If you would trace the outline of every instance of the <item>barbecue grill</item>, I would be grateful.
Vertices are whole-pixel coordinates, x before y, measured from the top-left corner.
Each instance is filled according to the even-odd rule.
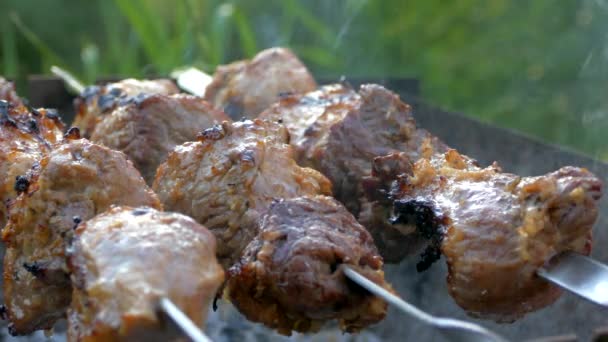
[[[444,111],[419,99],[418,94],[418,81],[410,79],[390,79],[386,80],[348,80],[355,86],[364,82],[384,84],[390,89],[400,94],[402,99],[413,106],[415,118],[420,126],[424,127],[461,152],[477,159],[481,165],[487,165],[496,160],[506,172],[511,172],[524,176],[542,174],[566,165],[575,165],[587,168],[601,179],[608,180],[608,164],[562,147],[546,144],[517,132],[496,127],[467,117],[461,114]],[[415,273],[416,257],[396,265],[385,264],[386,278],[403,298],[423,310],[436,315],[472,321],[488,328],[511,340],[543,339],[543,341],[584,341],[608,337],[608,309],[588,302],[572,294],[566,293],[552,306],[527,315],[513,324],[498,324],[469,317],[454,302],[448,294],[445,279],[447,272],[445,263],[438,263],[423,273]],[[360,335],[343,335],[337,327],[330,326],[315,335],[295,335],[289,338],[280,335],[262,326],[248,321],[225,301],[219,301],[219,309],[209,315],[206,332],[215,341],[235,341],[256,340],[279,341],[323,341],[327,340],[346,341],[371,341],[392,340],[433,341],[443,339],[426,327],[404,316],[392,308],[384,321],[365,330]],[[64,121],[71,122],[71,100],[60,79],[33,77],[29,81],[29,98],[33,106],[57,107],[64,110]],[[600,215],[594,234],[594,247],[591,257],[608,264],[608,249],[601,247],[608,245],[608,232],[606,228],[608,212],[608,200],[604,197],[600,203]],[[0,337],[7,341],[42,341],[47,340],[41,332],[29,337],[11,338],[3,327]],[[59,328],[52,340],[63,341],[64,337]],[[330,79],[320,83],[330,83]]]

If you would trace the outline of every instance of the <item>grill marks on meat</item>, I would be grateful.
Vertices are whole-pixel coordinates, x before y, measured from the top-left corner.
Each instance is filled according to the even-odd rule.
[[[119,106],[101,120],[96,126],[91,135],[92,141],[125,153],[141,173],[148,184],[152,183],[158,167],[165,159],[168,153],[184,142],[196,140],[197,132],[229,119],[223,112],[214,109],[205,101],[196,97],[182,94],[172,95],[156,95],[148,96],[140,101],[134,102]]]
[[[396,199],[395,212],[399,216],[404,203],[426,201],[445,232],[440,247],[448,265],[448,290],[457,303],[473,316],[504,322],[514,321],[527,313],[551,304],[560,296],[560,290],[535,275],[536,270],[558,253],[569,250],[585,254],[590,252],[591,230],[598,213],[597,203],[602,193],[602,182],[585,169],[566,167],[545,175],[536,177],[521,177],[503,172],[495,165],[481,169],[453,149],[444,154],[433,154],[431,158],[423,158],[414,163],[412,175],[399,179],[393,188],[392,197]]]
[[[254,118],[261,112],[280,99],[281,94],[302,94],[316,89],[316,82],[304,65],[290,50],[283,48],[272,48],[260,52],[250,61],[240,61],[217,67],[212,83],[206,89],[205,98],[215,106],[225,111],[234,119],[247,118]]]
[[[119,82],[109,84],[102,86],[93,86],[87,87],[80,97],[76,98],[74,102],[76,116],[73,125],[80,129],[83,137],[90,138],[96,125],[101,121],[104,114],[108,114],[119,105],[133,102],[137,103],[145,99],[146,96],[155,94],[168,95],[180,93],[178,87],[170,80],[159,79],[157,80],[146,80],[126,79]]]
[[[159,212],[150,208],[115,207],[81,225],[76,229],[74,243],[70,250],[69,263],[74,285],[71,305],[68,314],[68,341],[90,340],[151,340],[166,341],[180,338],[157,318],[157,302],[162,298],[168,298],[179,308],[199,327],[205,323],[207,310],[224,278],[224,273],[215,256],[215,239],[209,231],[190,218],[179,214]]]
[[[137,206],[141,205],[160,208],[159,200],[147,186],[139,173],[122,153],[81,140],[67,140],[57,145],[40,160],[37,168],[32,171],[27,192],[22,193],[11,206],[9,222],[2,232],[7,249],[4,261],[4,292],[13,334],[26,334],[36,330],[50,328],[56,320],[64,315],[71,296],[71,292],[65,257],[66,244],[71,240],[76,218],[85,221],[115,204],[120,204]],[[36,265],[35,273],[32,265]]]
[[[382,262],[370,235],[342,205],[331,197],[314,196],[275,201],[260,222],[260,233],[247,247],[240,262],[231,268],[227,287],[228,295],[234,305],[250,320],[262,323],[289,336],[292,331],[309,332],[318,331],[324,321],[338,318],[342,331],[355,332],[384,318],[387,307],[385,302],[346,280],[343,271],[343,265],[348,265],[383,287],[390,289],[383,277]]]
[[[378,179],[368,179],[372,173],[389,172],[391,176],[405,172],[410,162],[402,163],[390,159],[380,160],[375,167],[372,163],[374,158],[400,152],[407,158],[414,161],[431,150],[441,151],[446,149],[443,143],[423,130],[416,128],[410,106],[400,101],[399,97],[378,85],[362,85],[358,93],[346,85],[336,84],[323,87],[306,95],[286,97],[261,114],[260,118],[284,122],[291,135],[291,143],[296,149],[298,163],[320,171],[329,178],[333,185],[334,196],[346,206],[373,235],[386,262],[400,261],[404,255],[414,252],[421,246],[421,239],[412,225],[394,225],[387,221],[392,206],[386,199],[383,185],[390,184],[394,178],[387,175]]]
[[[225,267],[231,266],[240,256],[242,251],[257,233],[258,219],[267,209],[274,198],[291,198],[308,195],[327,194],[331,192],[329,181],[319,173],[311,169],[299,167],[293,158],[293,150],[288,144],[289,137],[287,131],[283,126],[269,122],[256,120],[231,123],[227,122],[202,132],[197,142],[190,142],[177,147],[169,156],[166,162],[159,167],[154,187],[166,210],[179,212],[194,218],[213,232],[218,242],[218,258]]]
[[[8,206],[20,192],[26,191],[30,182],[30,170],[41,158],[44,153],[49,150],[51,145],[61,139],[62,135],[63,125],[59,119],[53,115],[51,110],[41,109],[29,109],[24,106],[12,104],[0,99],[0,224],[3,228],[8,218]]]

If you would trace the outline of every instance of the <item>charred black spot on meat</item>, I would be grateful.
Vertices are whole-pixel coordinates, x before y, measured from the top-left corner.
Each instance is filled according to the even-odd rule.
[[[198,134],[197,136],[197,140],[202,141],[200,142],[207,140],[219,140],[225,137],[225,133],[221,125],[216,125],[216,126],[206,129]]]
[[[244,110],[243,106],[237,102],[233,101],[229,101],[224,108],[224,112],[230,116],[231,118],[235,119],[242,115]]]
[[[72,127],[64,134],[64,138],[70,140],[77,140],[81,139],[80,129],[77,127]]]
[[[27,125],[29,132],[36,134],[40,133],[39,132],[38,122],[34,119],[30,119],[29,121],[28,119]]]
[[[17,176],[16,179],[14,187],[15,192],[19,194],[24,192],[28,190],[30,183],[29,179],[25,176]]]
[[[135,216],[140,216],[148,214],[150,211],[148,209],[144,208],[137,208],[132,211],[131,214]]]
[[[15,121],[10,117],[9,112],[11,105],[8,101],[2,100],[0,100],[0,124],[14,127],[18,127]]]
[[[394,201],[394,207],[393,205],[394,215],[390,219],[391,224],[415,224],[418,232],[425,238],[429,239],[442,234],[442,223],[435,211],[434,206],[431,202],[425,200],[413,199],[402,199]]]
[[[109,94],[115,97],[119,97],[122,96],[122,90],[119,88],[113,88],[109,90]]]
[[[3,304],[1,305],[0,306],[0,320],[7,320],[8,318],[8,312],[7,307]]]
[[[420,261],[416,265],[417,272],[421,272],[425,271],[430,268],[433,263],[439,260],[441,256],[441,250],[438,244],[433,243],[426,247],[426,248],[420,256]]]
[[[245,150],[245,151],[241,153],[241,158],[240,158],[243,163],[251,164],[255,164],[255,155],[254,151],[250,150]]]
[[[437,213],[434,205],[431,201],[416,199],[400,199],[393,202],[393,216],[388,220],[393,224],[404,224],[409,225],[414,224],[418,233],[424,238],[431,241],[425,250],[420,256],[421,260],[417,263],[416,268],[418,272],[422,272],[426,270],[436,261],[440,259],[441,255],[440,247],[444,232],[445,222],[441,215]]]
[[[147,99],[151,98],[151,94],[143,93],[139,93],[138,95],[129,97],[125,96],[121,97],[119,103],[120,106],[133,105],[137,107],[138,109],[142,109],[143,106]]]
[[[101,89],[99,86],[89,86],[84,89],[84,90],[81,95],[89,104],[99,93]]]
[[[82,221],[81,217],[79,216],[74,216],[72,219],[74,226],[73,224],[73,229],[76,229],[78,226]]]
[[[278,96],[280,99],[284,99],[292,96],[295,94],[291,91],[286,91],[278,93]]]
[[[39,278],[44,277],[45,269],[38,264],[37,262],[29,263],[28,264],[27,262],[22,265],[25,269],[28,272],[34,276],[34,277]]]
[[[101,95],[98,99],[97,104],[101,112],[104,113],[114,108],[117,102],[117,98],[114,96],[110,94],[106,94],[105,95]]]
[[[59,114],[58,114],[57,110],[53,109],[46,109],[46,117],[52,120],[59,120],[60,118]]]
[[[10,335],[13,336],[18,336],[18,335],[13,323],[9,323],[7,327],[7,329]]]

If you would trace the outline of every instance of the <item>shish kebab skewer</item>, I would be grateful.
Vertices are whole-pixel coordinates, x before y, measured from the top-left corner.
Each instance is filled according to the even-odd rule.
[[[604,306],[608,306],[607,294],[595,289],[600,289],[602,283],[608,282],[608,267],[586,256],[575,253],[559,253],[536,272],[539,276],[557,285],[586,299]],[[333,106],[339,112],[341,102],[345,103],[345,108],[348,104],[348,98],[350,96],[347,92],[342,94],[336,94],[333,100],[327,99],[324,104],[321,99],[316,98],[318,106],[325,109],[315,112],[314,107],[308,112],[309,116],[301,115],[299,119],[310,124],[315,122],[315,115],[322,115]],[[208,76],[201,72],[197,73],[191,72],[186,74],[178,75],[177,84],[188,84],[186,91],[193,91],[198,94],[203,94],[208,83]],[[303,127],[302,131],[297,130],[293,141],[305,141],[305,129],[313,126]],[[293,99],[286,99],[287,103],[294,103]],[[316,130],[322,129],[323,123],[321,123]],[[315,97],[311,96],[313,101],[307,103],[315,103]],[[201,77],[198,82],[193,81],[197,77]],[[390,150],[389,146],[384,146],[384,150]],[[285,120],[289,128],[289,120]],[[585,272],[579,272],[582,268]],[[272,114],[261,114],[263,116]],[[282,104],[278,104],[279,109]],[[196,88],[197,83],[200,87]],[[348,111],[348,108],[342,109]]]
[[[459,153],[425,130],[416,126],[411,107],[401,101],[397,95],[378,85],[363,85],[358,92],[343,83],[324,87],[304,95],[287,96],[261,114],[259,118],[280,120],[287,126],[298,154],[298,162],[320,171],[334,183],[334,195],[358,215],[358,219],[372,232],[385,256],[399,262],[404,245],[393,242],[421,235],[431,240],[417,267],[421,272],[443,254],[448,261],[448,279],[450,294],[469,314],[498,321],[512,321],[530,312],[550,304],[559,297],[560,291],[552,282],[593,301],[603,300],[603,294],[586,290],[578,285],[579,279],[556,271],[569,269],[571,275],[582,271],[578,266],[591,260],[582,256],[551,259],[566,250],[588,255],[591,245],[591,229],[597,217],[599,199],[602,193],[602,181],[584,168],[566,167],[539,177],[523,177],[503,172],[497,164],[482,169],[473,159]],[[604,280],[605,271],[594,280],[593,273],[587,274],[598,284]],[[543,268],[546,263],[565,266]],[[602,270],[587,268],[588,273]],[[538,274],[550,281],[539,279]]]
[[[198,326],[189,319],[170,299],[165,297],[158,300],[157,308],[173,322],[174,326],[181,330],[183,334],[195,342],[207,342],[211,341]],[[86,88],[83,84],[74,77],[71,73],[56,66],[51,66],[51,72],[62,79],[71,90],[79,94],[83,92]]]

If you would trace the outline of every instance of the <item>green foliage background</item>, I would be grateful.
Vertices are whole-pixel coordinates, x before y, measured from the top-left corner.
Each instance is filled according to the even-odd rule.
[[[47,73],[51,64],[58,64],[89,81],[104,75],[142,77],[146,75],[165,74],[177,66],[194,65],[211,72],[217,64],[253,55],[262,48],[281,45],[293,48],[318,76],[417,77],[422,81],[422,95],[426,101],[508,127],[524,131],[548,141],[570,146],[600,158],[608,159],[608,145],[605,141],[605,132],[608,127],[606,86],[608,79],[608,2],[601,0],[533,0],[462,0],[456,1],[422,0],[268,1],[160,0],[45,0],[1,0],[0,5],[0,26],[1,30],[0,72],[8,77],[22,79],[29,73]]]

